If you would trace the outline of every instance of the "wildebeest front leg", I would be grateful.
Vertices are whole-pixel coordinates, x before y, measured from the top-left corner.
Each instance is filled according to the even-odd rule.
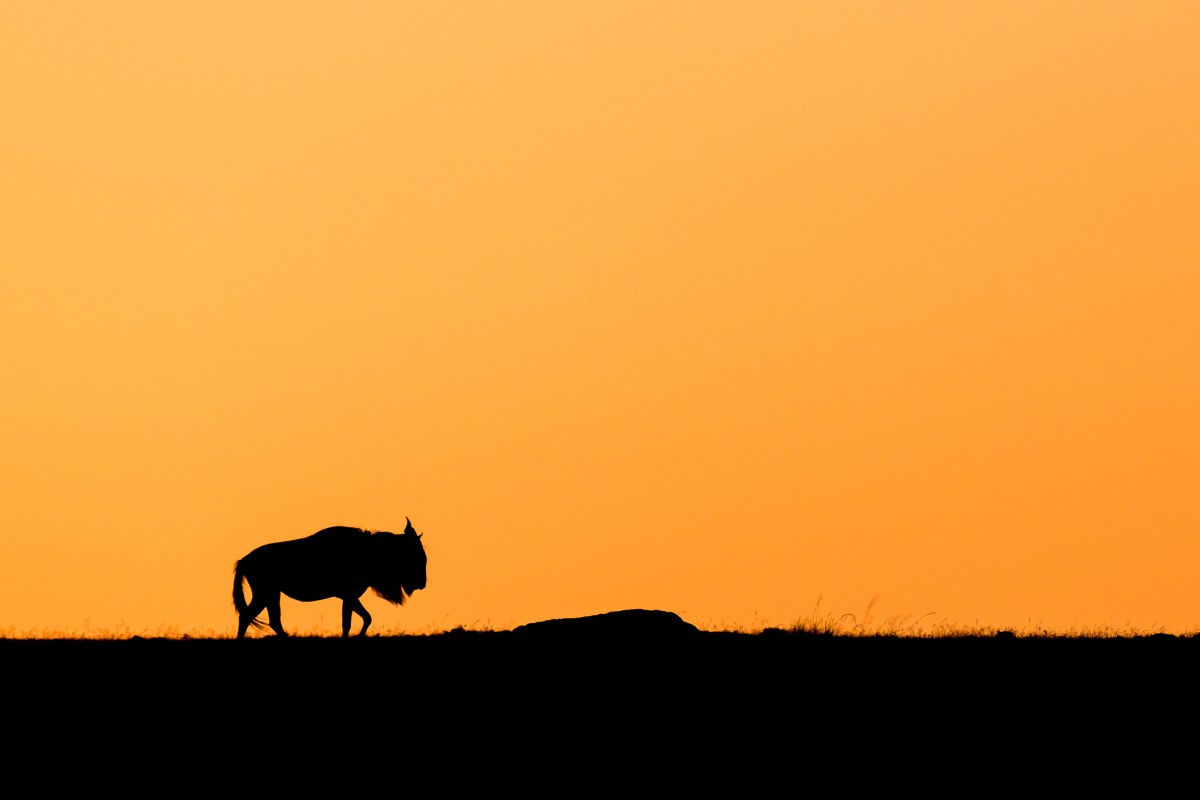
[[[342,616],[343,636],[346,637],[350,635],[350,630],[352,622],[352,614],[357,612],[363,620],[363,625],[358,635],[365,635],[368,627],[371,623],[372,619],[366,609],[358,598],[343,600]]]

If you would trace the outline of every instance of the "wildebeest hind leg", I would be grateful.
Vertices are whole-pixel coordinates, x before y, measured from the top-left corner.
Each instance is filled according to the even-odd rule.
[[[279,594],[274,594],[266,603],[270,626],[279,637],[286,637],[287,635],[281,623],[281,599]]]
[[[249,604],[245,612],[239,616],[238,630],[237,639],[243,639],[247,630],[253,623],[256,618],[266,607],[266,602],[256,597]]]
[[[363,625],[358,635],[365,635],[368,627],[371,623],[372,619],[370,615],[359,599],[343,599],[342,616],[343,636],[346,637],[350,635],[350,630],[352,622],[352,613],[358,613],[363,620]]]

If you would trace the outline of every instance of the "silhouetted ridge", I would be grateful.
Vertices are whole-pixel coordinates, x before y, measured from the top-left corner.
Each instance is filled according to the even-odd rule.
[[[660,610],[629,609],[582,617],[553,619],[526,624],[513,628],[513,633],[521,638],[543,641],[548,639],[567,640],[675,641],[698,634],[700,630],[674,613]]]

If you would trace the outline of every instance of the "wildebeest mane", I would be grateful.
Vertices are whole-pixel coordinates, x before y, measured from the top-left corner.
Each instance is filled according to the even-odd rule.
[[[402,607],[414,589],[412,579],[414,560],[419,554],[423,562],[423,551],[416,533],[396,534],[384,531],[364,529],[369,535],[370,571],[370,587],[378,597]]]

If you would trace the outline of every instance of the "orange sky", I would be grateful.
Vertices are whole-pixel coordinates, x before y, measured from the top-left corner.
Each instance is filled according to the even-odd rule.
[[[0,631],[234,632],[231,565],[254,546],[338,524],[424,532],[430,585],[401,610],[367,595],[377,631],[493,627],[635,607],[671,610],[703,628],[787,626],[814,613],[975,626],[1192,630],[1200,626],[1200,31],[1198,3],[440,2],[4,3],[0,8],[0,354],[4,374]],[[283,602],[286,628],[338,632],[339,604]]]

